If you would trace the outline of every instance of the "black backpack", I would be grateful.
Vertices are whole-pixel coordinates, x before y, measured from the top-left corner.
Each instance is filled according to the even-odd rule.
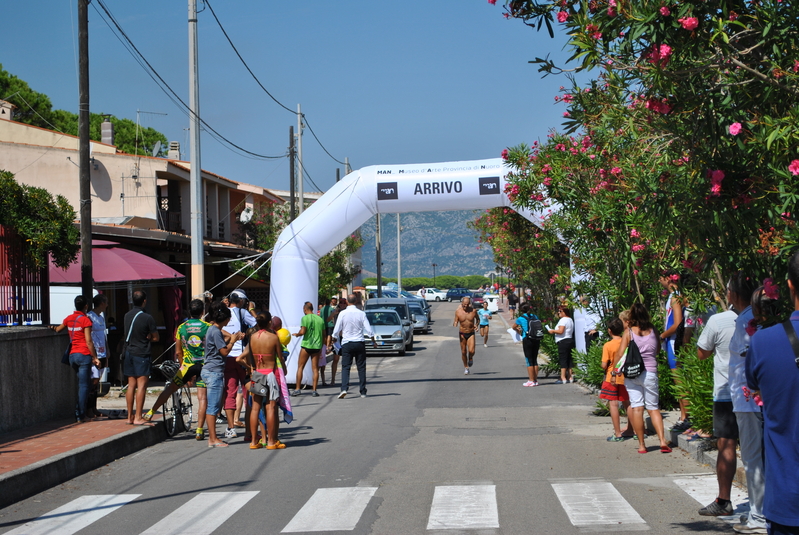
[[[542,340],[544,337],[544,333],[542,323],[538,318],[531,314],[528,314],[524,317],[527,321],[527,330],[525,336],[535,340]]]
[[[632,331],[631,329],[629,344],[627,350],[627,356],[622,370],[625,378],[630,379],[636,378],[641,375],[645,368],[642,356],[638,347],[632,335]]]

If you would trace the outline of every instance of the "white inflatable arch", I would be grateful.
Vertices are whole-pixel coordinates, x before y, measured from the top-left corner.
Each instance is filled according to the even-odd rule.
[[[273,251],[271,272],[270,313],[282,319],[284,327],[293,333],[297,332],[303,315],[303,302],[309,301],[316,305],[318,300],[318,260],[376,214],[381,213],[483,209],[506,206],[510,208],[510,201],[505,193],[506,177],[510,170],[500,158],[483,160],[426,164],[384,165],[371,166],[352,172],[335,185],[296,219],[280,234]],[[293,382],[296,374],[299,346],[296,338],[292,338],[288,363],[288,381]],[[519,210],[519,214],[540,225],[541,215]],[[310,384],[312,379],[310,361],[303,372],[303,383]]]

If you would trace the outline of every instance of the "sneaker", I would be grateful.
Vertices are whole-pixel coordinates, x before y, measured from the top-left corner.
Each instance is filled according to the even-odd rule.
[[[488,347],[487,344],[484,344],[484,347],[487,348]]]
[[[362,398],[366,398],[368,396],[365,394],[360,394],[361,399]]]
[[[760,527],[750,526],[745,522],[733,525],[733,528],[736,533],[753,534],[762,534],[769,533],[765,527]]]
[[[535,385],[535,383],[531,381],[528,381],[522,384],[524,385],[522,386],[527,387],[531,387]]]
[[[216,423],[219,424],[221,424],[226,422],[227,421],[220,416],[219,415],[216,419]]]
[[[320,396],[317,391],[313,391],[312,393],[312,397],[318,397]]]
[[[685,420],[678,420],[671,429],[674,431],[683,431],[687,430],[691,427],[691,423],[689,419],[686,418]]]
[[[292,397],[296,397],[301,395],[301,390],[297,389],[297,390],[292,391],[291,395]]]
[[[574,379],[572,378],[570,378],[568,382],[570,383],[574,383]]]
[[[733,514],[733,507],[731,502],[727,502],[726,505],[721,505],[716,499],[708,505],[702,508],[697,513],[702,516],[728,516]]]
[[[468,368],[467,368],[465,369],[464,370],[464,375],[469,375],[469,373],[470,373]]]
[[[342,399],[346,397],[347,393],[346,391],[341,391],[339,395],[338,394],[338,399]]]
[[[539,386],[539,384],[536,380],[532,386]]]
[[[233,428],[226,428],[225,434],[225,438],[235,438],[238,436],[236,430]]]
[[[557,379],[559,380],[556,380],[554,384],[565,384],[563,380]]]
[[[468,366],[471,367],[473,366],[473,358],[469,358],[468,362]]]
[[[196,431],[196,440],[200,441],[204,440],[205,436],[204,428],[198,428]]]

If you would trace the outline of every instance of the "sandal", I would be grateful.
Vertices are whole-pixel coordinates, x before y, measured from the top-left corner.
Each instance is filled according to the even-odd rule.
[[[262,442],[257,442],[259,443],[252,444],[252,442],[249,446],[249,449],[253,450],[265,448]]]
[[[672,451],[672,447],[671,449],[669,446],[661,446],[660,449],[661,453],[665,453],[664,454],[673,452]]]
[[[638,449],[638,453],[640,454],[644,454],[648,453],[648,450],[646,449],[640,450],[642,449]]]
[[[216,448],[220,447],[223,448],[229,447],[229,445],[227,443],[223,442],[218,442],[216,443],[209,443],[208,447],[211,448]]]
[[[611,436],[606,439],[609,442],[621,442],[625,440],[626,439],[622,436],[611,435]]]
[[[266,449],[270,450],[281,449],[285,449],[286,445],[278,441],[273,445],[268,445],[267,444]]]

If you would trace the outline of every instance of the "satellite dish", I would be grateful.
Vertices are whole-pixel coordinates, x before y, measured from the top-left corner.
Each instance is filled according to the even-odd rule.
[[[250,222],[252,218],[253,214],[253,212],[251,208],[250,207],[246,207],[242,212],[240,215],[239,219],[242,224],[246,224]]]
[[[157,140],[155,144],[152,152],[152,156],[156,158],[159,153],[162,145],[160,140]]]

